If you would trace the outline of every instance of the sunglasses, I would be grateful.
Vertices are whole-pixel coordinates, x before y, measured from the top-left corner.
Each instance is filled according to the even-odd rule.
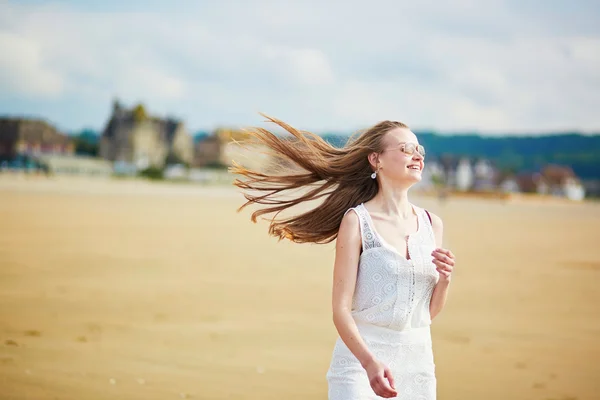
[[[403,143],[401,144],[397,147],[389,149],[390,150],[395,150],[399,149],[404,153],[411,156],[414,155],[415,151],[423,157],[425,157],[426,151],[425,153],[425,149],[422,145],[418,145],[414,143],[408,142],[410,143]]]

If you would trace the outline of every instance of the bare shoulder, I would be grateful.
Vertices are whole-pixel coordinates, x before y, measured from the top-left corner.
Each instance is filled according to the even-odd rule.
[[[344,216],[341,221],[338,233],[338,241],[346,242],[351,243],[360,243],[360,221],[357,213],[350,209]]]
[[[360,254],[361,243],[360,224],[358,215],[353,211],[347,211],[343,217],[339,227],[336,245],[336,250],[333,273],[332,303],[334,316],[344,310],[350,310],[352,306],[352,299],[356,284]]]
[[[334,267],[334,276],[336,284],[346,282],[353,286],[355,281],[362,243],[360,229],[360,221],[356,212],[350,211],[343,216],[339,229],[336,242],[336,253]]]

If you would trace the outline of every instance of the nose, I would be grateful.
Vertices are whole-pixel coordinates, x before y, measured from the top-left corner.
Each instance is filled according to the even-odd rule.
[[[420,154],[420,153],[415,150],[415,152],[413,154],[413,160],[419,161],[417,160],[423,160],[424,158],[424,156]]]

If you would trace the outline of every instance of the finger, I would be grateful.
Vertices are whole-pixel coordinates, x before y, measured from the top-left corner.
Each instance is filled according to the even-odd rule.
[[[454,265],[454,260],[447,256],[438,254],[438,255],[435,256],[434,259],[435,260],[441,261],[449,265]]]
[[[395,381],[391,372],[391,370],[387,369],[385,371],[385,375],[387,378],[391,387],[391,388],[395,390]]]
[[[437,271],[452,272],[453,267],[450,266],[443,263],[439,263],[438,265],[437,263],[435,269],[439,270]]]
[[[382,396],[382,389],[378,383],[379,382],[375,381],[371,384],[371,386],[373,390],[378,396]]]
[[[379,380],[377,379],[372,386],[373,391],[379,396],[382,397],[387,397],[385,392],[387,391],[385,389]]]
[[[446,256],[452,259],[455,259],[455,255],[449,250],[445,249],[436,249],[432,254],[433,256],[433,253],[438,253]]]
[[[384,397],[390,397],[395,395],[396,394],[395,390],[391,388],[387,381],[383,376],[379,376],[378,379],[378,386],[381,392],[381,396]]]
[[[436,268],[436,271],[441,274],[448,275],[449,273],[449,272],[441,268]]]
[[[385,393],[389,395],[390,397],[396,395],[396,391],[395,390],[390,384],[386,378],[383,378],[383,384],[385,391]]]
[[[449,250],[441,248],[437,248],[433,251],[450,256],[450,254],[451,254]]]
[[[450,265],[454,265],[454,260],[451,258],[445,255],[441,255],[439,258],[440,260],[445,262],[446,263]]]
[[[438,263],[433,263],[435,264],[437,269],[440,269],[451,273],[452,272],[454,267],[450,265],[440,262],[436,262]]]
[[[443,268],[451,268],[452,266],[448,264],[443,261],[435,259],[431,262],[438,267]]]
[[[445,264],[439,264],[441,265],[436,265],[435,269],[439,270],[437,271],[442,271],[450,273],[455,269],[450,266]]]

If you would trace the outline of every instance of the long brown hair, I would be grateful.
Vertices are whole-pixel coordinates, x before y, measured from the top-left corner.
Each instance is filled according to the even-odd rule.
[[[269,234],[281,240],[285,238],[297,243],[328,243],[336,239],[339,227],[344,214],[348,209],[373,198],[378,191],[378,181],[371,178],[373,167],[367,158],[371,152],[382,152],[382,139],[389,130],[396,128],[407,128],[406,124],[395,121],[382,121],[363,132],[353,141],[351,137],[343,148],[336,148],[319,136],[309,132],[298,130],[278,119],[261,114],[266,118],[291,134],[290,138],[279,137],[264,128],[254,128],[246,131],[250,137],[268,148],[274,156],[285,164],[291,163],[292,167],[286,169],[280,174],[271,174],[247,169],[234,161],[229,171],[247,178],[247,180],[235,179],[234,185],[246,191],[244,195],[247,201],[239,208],[238,212],[250,204],[268,205],[253,212],[251,216],[252,222],[256,222],[257,217],[265,214],[276,213],[271,220]],[[306,212],[277,221],[275,219],[280,212],[300,204],[324,198],[319,205]],[[280,196],[296,189],[307,189],[297,196]],[[294,174],[295,166],[302,170]],[[250,191],[259,192],[253,195]]]

